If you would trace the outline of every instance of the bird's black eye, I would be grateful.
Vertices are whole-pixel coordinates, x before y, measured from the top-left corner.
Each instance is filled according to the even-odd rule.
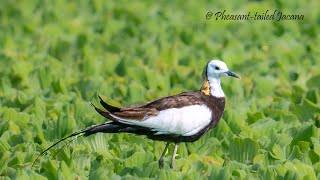
[[[221,69],[217,66],[215,66],[215,70],[219,70]]]

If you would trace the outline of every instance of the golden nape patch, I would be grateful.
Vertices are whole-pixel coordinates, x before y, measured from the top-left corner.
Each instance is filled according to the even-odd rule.
[[[201,87],[201,91],[206,95],[210,95],[210,88],[209,81],[207,80],[205,81],[204,81]]]

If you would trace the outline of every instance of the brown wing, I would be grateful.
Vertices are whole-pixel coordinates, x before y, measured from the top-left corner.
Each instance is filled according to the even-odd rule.
[[[147,116],[155,116],[159,114],[159,111],[154,108],[145,108],[139,107],[133,108],[133,107],[129,109],[122,109],[118,112],[116,112],[110,113],[113,115],[117,117],[122,119],[133,120],[141,121]]]
[[[154,116],[158,115],[160,111],[172,108],[180,108],[185,106],[199,104],[203,104],[203,100],[201,95],[202,91],[193,91],[191,92],[187,92],[179,94],[158,99],[142,105],[139,105],[121,108],[118,111],[108,112],[108,116],[103,115],[102,113],[98,111],[100,114],[110,119],[110,114],[113,117],[115,116],[122,119],[133,120],[141,121],[147,116]],[[111,119],[116,121],[116,118],[112,118]]]
[[[204,102],[201,95],[203,93],[200,91],[190,91],[192,92],[187,92],[175,95],[162,98],[156,100],[143,105],[142,106],[142,107],[147,108],[154,108],[158,110],[159,111],[165,110],[171,108],[180,108],[185,106],[201,104]]]

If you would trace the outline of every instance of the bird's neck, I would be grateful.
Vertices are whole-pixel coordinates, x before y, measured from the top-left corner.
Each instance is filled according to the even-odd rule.
[[[209,95],[209,92],[212,96],[219,97],[225,97],[225,96],[220,84],[220,79],[218,78],[210,78],[210,80],[206,79],[203,83],[201,89],[201,90],[204,94]]]

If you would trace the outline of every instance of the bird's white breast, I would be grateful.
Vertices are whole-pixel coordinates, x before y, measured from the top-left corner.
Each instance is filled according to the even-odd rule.
[[[211,110],[205,105],[193,105],[180,108],[172,108],[165,110],[161,111],[157,116],[147,116],[141,121],[129,120],[123,119],[116,117],[120,122],[150,128],[157,134],[178,134],[184,136],[189,136],[194,135],[210,123],[212,115]]]

